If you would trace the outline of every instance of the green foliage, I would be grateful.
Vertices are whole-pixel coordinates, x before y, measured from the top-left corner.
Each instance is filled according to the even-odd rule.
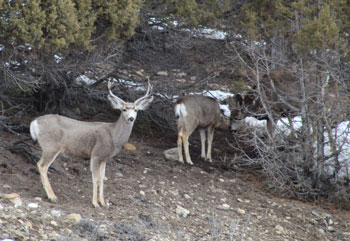
[[[26,1],[27,0],[9,1],[0,1],[0,15],[2,16],[0,19],[0,30],[1,42],[4,44],[8,43],[12,45],[21,45],[26,43],[41,47],[44,41],[42,28],[43,26],[45,14],[40,7],[40,0]]]
[[[2,45],[15,47],[21,45],[28,45],[36,50],[43,49],[50,51],[54,51],[67,48],[71,46],[77,46],[87,50],[93,47],[92,39],[103,37],[108,41],[121,40],[129,38],[133,33],[134,29],[138,22],[138,11],[141,6],[141,0],[86,0],[20,0],[16,1],[4,0],[0,0],[0,38]]]
[[[144,5],[146,9],[154,14],[157,18],[161,18],[165,21],[169,20],[169,24],[171,24],[173,20],[177,20],[181,26],[192,27],[199,25],[214,24],[221,16],[222,18],[223,13],[229,4],[229,0],[220,1],[212,0],[199,1],[193,0],[162,0],[156,1],[150,0],[146,0]]]
[[[106,37],[109,41],[113,40],[124,39],[129,38],[134,32],[135,26],[139,23],[138,14],[139,9],[141,6],[141,0],[94,0],[92,5],[98,16],[97,18],[96,25],[99,31],[103,30]]]
[[[330,49],[339,49],[342,43],[341,38],[339,34],[339,29],[334,18],[332,18],[329,5],[325,4],[321,8],[319,16],[306,20],[300,30],[296,35],[296,46],[302,53],[306,53],[310,50],[318,50],[320,51]]]
[[[313,50],[340,49],[344,49],[344,44],[348,37],[342,33],[349,28],[350,7],[345,0],[325,1],[319,1],[317,2],[305,0],[290,1],[284,0],[262,0],[264,1],[254,0],[247,4],[243,8],[243,20],[242,24],[244,31],[249,38],[256,40],[258,37],[269,43],[277,36],[284,39],[285,44],[292,46],[296,46],[299,54],[308,54],[306,53]]]
[[[218,2],[213,0],[203,1],[202,5],[198,3],[194,0],[180,0],[176,1],[169,1],[174,7],[171,12],[176,16],[180,17],[181,20],[188,23],[193,26],[202,23],[214,22],[221,14],[220,10],[220,6]]]

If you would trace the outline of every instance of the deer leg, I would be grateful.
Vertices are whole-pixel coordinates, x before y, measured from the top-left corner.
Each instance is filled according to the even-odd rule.
[[[98,159],[96,158],[91,157],[90,164],[90,166],[92,174],[93,192],[92,203],[95,208],[98,207],[99,207],[97,200],[97,190],[100,183],[100,170],[101,166]]]
[[[103,161],[100,165],[100,179],[99,184],[100,182],[99,189],[99,200],[101,205],[104,206],[105,206],[104,195],[104,191],[103,193],[104,187],[105,170],[106,165],[106,161]]]
[[[212,161],[211,153],[213,140],[214,132],[214,128],[215,130],[214,126],[209,126],[208,129],[208,135],[207,139],[208,137],[207,143],[208,141],[207,159],[209,162],[213,162]]]
[[[183,138],[183,136],[182,129],[178,131],[178,137],[177,142],[178,150],[178,154],[179,162],[184,163],[182,152]]]
[[[206,150],[205,152],[206,146],[206,135],[205,131],[207,130],[203,129],[200,129],[201,145],[201,157],[204,159],[206,159]]]
[[[42,184],[49,200],[52,202],[56,202],[57,200],[57,198],[53,191],[53,190],[48,179],[48,177],[47,173],[50,166],[54,161],[58,155],[59,155],[60,151],[56,151],[58,152],[48,153],[43,152],[41,158],[37,164],[38,169],[40,174]]]
[[[187,133],[183,133],[183,139],[184,149],[186,160],[187,163],[191,165],[193,165],[189,152],[189,134]]]

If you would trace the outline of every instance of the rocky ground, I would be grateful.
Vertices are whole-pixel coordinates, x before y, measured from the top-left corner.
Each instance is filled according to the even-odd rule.
[[[349,227],[350,213],[330,205],[313,203],[305,203],[272,195],[265,190],[264,178],[257,174],[220,168],[220,162],[233,158],[226,148],[219,144],[222,137],[218,131],[214,139],[214,164],[209,164],[200,160],[198,134],[193,135],[191,150],[195,165],[191,166],[165,160],[163,151],[176,145],[174,136],[152,136],[141,134],[136,131],[132,134],[129,142],[136,147],[136,151],[124,149],[113,161],[107,163],[105,187],[105,196],[108,206],[104,208],[93,208],[91,202],[92,188],[89,161],[60,158],[49,172],[49,179],[58,198],[58,203],[48,203],[33,159],[40,157],[40,149],[28,139],[29,135],[24,133],[17,135],[2,131],[0,147],[0,239],[21,240],[129,240],[133,241],[150,240],[350,240],[350,231]],[[31,152],[35,155],[24,155]]]

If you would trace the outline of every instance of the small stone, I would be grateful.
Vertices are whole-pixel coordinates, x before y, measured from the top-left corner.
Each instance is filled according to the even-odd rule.
[[[321,228],[318,229],[318,230],[321,235],[325,235],[325,231]]]
[[[26,206],[31,209],[35,209],[39,208],[39,204],[37,203],[30,203]]]
[[[227,204],[225,203],[216,207],[218,208],[216,209],[223,210],[229,210],[230,208],[231,207]]]
[[[239,214],[244,215],[245,215],[246,211],[245,213],[245,210],[238,208],[237,211]]]
[[[10,199],[10,201],[14,204],[15,208],[22,206],[23,203],[21,199],[19,198],[13,198],[15,199]]]
[[[51,209],[51,215],[55,217],[60,217],[62,214],[62,212],[58,210],[53,209],[52,211]]]
[[[184,198],[187,199],[191,199],[191,196],[187,194],[184,194]]]
[[[6,189],[11,189],[11,186],[7,185],[9,184],[5,184],[2,186]]]
[[[158,76],[168,76],[168,72],[166,71],[159,71],[155,74]]]
[[[170,193],[174,196],[178,196],[179,195],[179,191],[177,190],[169,190]]]
[[[188,75],[184,72],[179,72],[181,73],[177,73],[176,76],[177,77],[182,78]]]
[[[124,177],[124,176],[121,172],[117,172],[116,175],[118,177]]]
[[[328,226],[327,229],[329,232],[335,232],[335,228],[332,226]]]
[[[143,75],[144,70],[142,69],[135,72],[135,73],[140,76],[143,77],[144,77],[144,73]]]
[[[189,215],[190,215],[190,211],[178,205],[176,209],[176,214],[185,218]]]
[[[41,202],[42,202],[42,198],[40,197],[35,197],[34,200]]]
[[[30,221],[26,221],[25,224],[29,229],[33,229],[33,225]]]
[[[277,231],[278,232],[283,233],[284,232],[284,228],[280,225],[276,225],[275,228]]]
[[[222,178],[219,178],[220,183],[221,182],[225,182],[226,181]]]
[[[132,144],[128,143],[127,142],[124,146],[125,149],[131,151],[136,151],[136,146]]]
[[[52,220],[50,223],[51,225],[57,227],[58,225],[56,221]]]
[[[145,192],[144,191],[140,191],[140,195],[145,196]]]
[[[186,81],[186,79],[181,78],[177,78],[176,81],[180,83],[185,83]]]
[[[13,199],[21,197],[20,196],[20,195],[16,193],[12,193],[10,194],[0,194],[0,197],[4,199]]]
[[[79,222],[81,219],[81,215],[80,214],[72,213],[73,214],[68,214],[67,217],[67,219],[72,220],[76,222]]]

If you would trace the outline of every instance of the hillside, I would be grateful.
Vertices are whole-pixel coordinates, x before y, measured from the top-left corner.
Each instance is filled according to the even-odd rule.
[[[258,174],[221,168],[222,157],[232,155],[222,140],[230,136],[223,130],[218,130],[214,140],[214,164],[208,164],[198,159],[200,147],[197,133],[192,139],[192,154],[195,165],[191,166],[166,161],[162,153],[166,149],[174,147],[176,140],[173,135],[151,135],[142,133],[136,128],[132,134],[129,142],[137,147],[135,151],[124,150],[106,165],[105,197],[108,204],[107,208],[93,208],[91,202],[92,188],[89,161],[60,158],[49,172],[49,178],[58,198],[58,203],[49,203],[45,195],[35,164],[31,157],[38,158],[40,154],[39,148],[29,140],[29,134],[25,132],[15,135],[2,128],[1,134],[0,153],[0,239],[23,240],[128,240],[134,241],[149,240],[350,240],[349,225],[350,213],[325,204],[305,203],[279,197],[268,193],[264,183],[264,178]]]

